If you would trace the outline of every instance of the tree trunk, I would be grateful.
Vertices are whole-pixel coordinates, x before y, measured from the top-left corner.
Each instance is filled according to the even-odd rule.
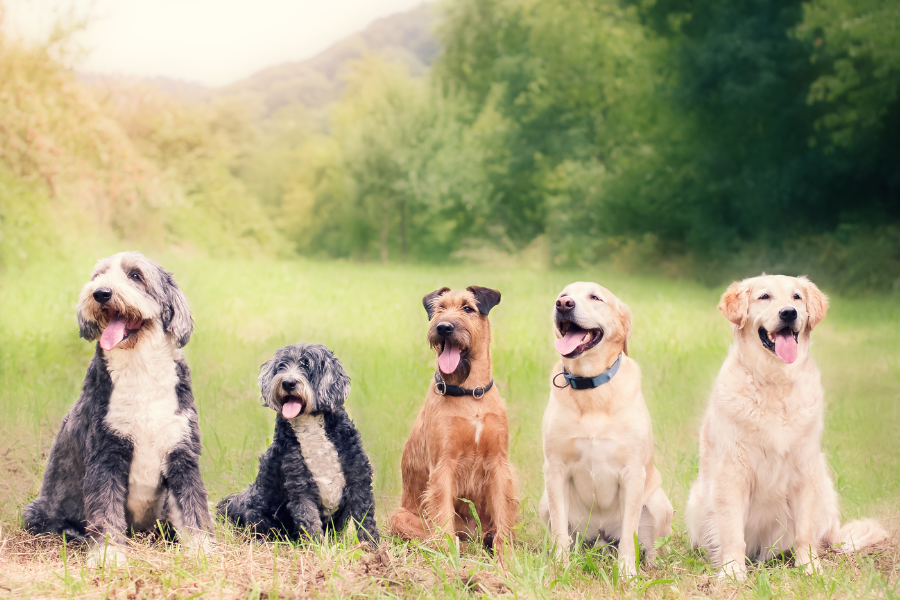
[[[381,262],[386,265],[388,261],[388,241],[389,219],[389,201],[385,200],[383,203],[383,214],[381,234]]]
[[[407,233],[406,226],[406,205],[405,201],[401,201],[399,206],[400,214],[400,228],[401,250],[401,261],[405,263],[408,255]]]

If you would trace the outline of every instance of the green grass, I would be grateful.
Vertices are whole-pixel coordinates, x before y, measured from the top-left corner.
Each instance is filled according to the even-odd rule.
[[[300,340],[326,343],[341,359],[353,379],[348,409],[360,430],[375,470],[379,522],[383,525],[400,491],[399,465],[403,444],[429,385],[434,359],[424,342],[427,319],[420,298],[440,286],[486,285],[501,290],[503,302],[492,312],[494,376],[509,408],[511,454],[522,484],[522,523],[516,552],[503,569],[475,549],[463,547],[462,554],[390,541],[380,555],[362,553],[351,536],[312,547],[248,543],[220,524],[220,552],[200,560],[173,548],[139,543],[131,567],[100,574],[83,568],[83,555],[72,549],[64,559],[58,543],[25,537],[18,521],[19,510],[38,490],[43,461],[63,415],[77,395],[93,346],[78,338],[73,307],[92,266],[92,260],[76,257],[0,274],[0,465],[4,469],[0,497],[0,595],[103,596],[109,590],[148,596],[259,596],[372,594],[445,597],[505,593],[522,597],[635,595],[670,598],[678,595],[764,597],[786,594],[808,597],[899,597],[897,549],[862,560],[833,558],[822,576],[803,577],[784,564],[757,569],[743,587],[717,582],[700,554],[689,551],[678,514],[668,556],[659,568],[645,569],[640,581],[623,584],[607,555],[581,554],[566,570],[550,561],[536,510],[542,484],[540,426],[555,357],[549,315],[556,293],[572,280],[597,280],[630,304],[635,316],[630,352],[643,368],[643,389],[654,420],[658,465],[677,514],[682,510],[697,466],[697,431],[708,392],[730,341],[730,326],[716,309],[720,292],[689,282],[631,275],[603,268],[568,271],[517,268],[386,266],[334,263],[218,260],[163,256],[190,300],[197,328],[186,350],[203,432],[203,473],[213,502],[247,484],[255,475],[256,459],[271,438],[275,413],[259,404],[256,370],[279,346]],[[845,517],[876,516],[893,532],[900,528],[900,310],[896,299],[832,299],[831,312],[815,333],[814,353],[822,370],[828,405],[824,446],[831,461]]]

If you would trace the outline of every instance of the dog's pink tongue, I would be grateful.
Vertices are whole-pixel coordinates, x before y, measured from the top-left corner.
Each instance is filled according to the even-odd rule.
[[[124,339],[126,330],[126,319],[120,316],[117,316],[112,318],[102,334],[100,341],[101,346],[104,350],[109,351],[113,349],[116,345]]]
[[[439,369],[445,374],[451,374],[457,370],[460,358],[460,352],[459,348],[452,344],[446,342],[444,349],[438,359]]]
[[[563,356],[569,355],[580,345],[581,345],[586,331],[578,328],[572,327],[568,333],[562,338],[556,340],[555,347],[558,353]]]
[[[789,364],[793,363],[797,359],[798,353],[798,347],[797,342],[794,338],[793,333],[789,328],[787,328],[775,334],[775,353],[784,363]]]
[[[301,402],[295,401],[287,401],[282,407],[282,414],[284,418],[289,419],[296,417],[301,411],[303,406]]]

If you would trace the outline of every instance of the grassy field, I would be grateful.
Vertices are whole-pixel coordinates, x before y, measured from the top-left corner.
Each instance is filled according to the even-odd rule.
[[[721,291],[686,282],[636,276],[601,268],[569,271],[516,268],[383,266],[344,263],[224,261],[161,256],[189,297],[197,328],[186,350],[201,418],[204,446],[203,471],[212,502],[246,485],[255,475],[256,459],[271,437],[275,413],[260,405],[256,381],[257,367],[282,345],[300,340],[326,343],[339,355],[353,380],[348,409],[360,430],[375,470],[379,523],[398,500],[401,449],[429,383],[435,359],[425,346],[426,317],[421,296],[441,286],[483,285],[501,290],[503,301],[492,313],[494,376],[508,405],[512,456],[521,481],[523,508],[516,552],[502,567],[475,548],[433,548],[387,539],[378,553],[363,553],[351,535],[309,547],[252,543],[219,523],[217,551],[206,557],[193,557],[174,547],[137,540],[128,567],[102,571],[85,569],[82,551],[22,534],[18,513],[39,488],[42,465],[63,415],[77,396],[93,347],[78,338],[73,309],[79,288],[91,272],[93,259],[78,257],[0,275],[0,528],[0,597],[268,597],[364,595],[446,597],[508,594],[518,597],[591,597],[621,595],[655,597],[900,597],[898,543],[874,556],[847,559],[829,554],[825,573],[807,578],[783,563],[758,567],[745,585],[717,581],[701,554],[689,551],[678,513],[666,558],[631,582],[620,581],[610,557],[594,552],[579,555],[565,568],[551,561],[536,511],[541,485],[540,422],[548,392],[550,369],[555,360],[549,316],[556,293],[572,280],[595,280],[605,285],[631,305],[635,319],[630,353],[642,365],[644,390],[654,421],[658,462],[668,494],[680,514],[697,467],[697,430],[709,388],[730,342],[730,326],[715,308]],[[846,517],[875,516],[893,532],[900,530],[900,309],[897,298],[849,299],[834,297],[829,315],[816,332],[813,351],[823,372],[828,404],[825,442]]]

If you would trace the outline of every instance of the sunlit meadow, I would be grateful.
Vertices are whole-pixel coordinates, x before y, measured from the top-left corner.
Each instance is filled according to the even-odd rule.
[[[93,265],[84,255],[0,275],[0,458],[3,469],[0,596],[177,597],[259,597],[375,595],[445,597],[506,594],[522,597],[651,596],[771,596],[787,593],[810,597],[897,597],[900,566],[895,545],[872,557],[828,557],[824,574],[806,578],[783,562],[756,569],[745,586],[717,581],[701,554],[688,549],[680,515],[697,468],[697,430],[706,397],[730,341],[730,325],[715,308],[721,291],[682,281],[627,275],[614,268],[559,270],[523,268],[380,266],[335,262],[194,259],[174,256],[156,256],[174,274],[191,302],[196,330],[186,350],[203,432],[203,471],[212,503],[254,478],[257,457],[271,440],[275,413],[261,405],[256,383],[257,367],[282,345],[300,340],[325,343],[339,355],[353,380],[348,409],[361,432],[376,473],[376,499],[381,529],[400,492],[399,465],[403,444],[429,384],[435,361],[424,340],[427,320],[420,298],[440,286],[488,285],[502,291],[502,303],[492,312],[494,376],[509,408],[511,454],[521,482],[522,514],[515,554],[502,565],[465,543],[461,549],[420,546],[386,538],[379,553],[364,552],[351,535],[310,546],[248,542],[241,533],[219,523],[216,552],[198,559],[177,548],[137,540],[129,567],[101,572],[85,569],[82,550],[22,535],[19,517],[22,506],[36,494],[48,448],[65,412],[76,397],[93,348],[78,336],[73,310],[77,294]],[[599,551],[579,554],[567,568],[553,563],[535,510],[542,486],[540,424],[555,360],[549,315],[556,293],[572,280],[597,280],[630,304],[635,318],[630,353],[642,366],[644,392],[654,420],[656,459],[677,514],[666,557],[631,582],[621,581],[609,556]],[[893,532],[900,527],[900,306],[887,300],[833,298],[829,315],[815,333],[813,352],[822,369],[828,404],[825,446],[841,496],[844,517],[875,516]]]

